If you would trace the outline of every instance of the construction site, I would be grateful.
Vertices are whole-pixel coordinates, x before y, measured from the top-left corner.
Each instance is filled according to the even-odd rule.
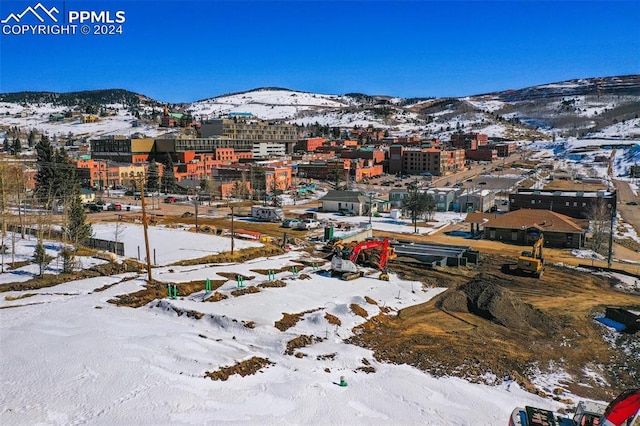
[[[358,327],[349,342],[372,349],[379,361],[412,365],[437,376],[458,376],[473,381],[484,381],[488,372],[496,377],[512,377],[532,392],[559,400],[567,393],[600,400],[608,400],[623,390],[640,382],[640,359],[632,354],[640,351],[637,334],[613,332],[595,319],[604,316],[608,306],[640,311],[640,286],[627,285],[621,291],[617,275],[578,267],[584,260],[573,257],[566,250],[547,249],[542,253],[543,240],[530,248],[483,240],[464,240],[439,232],[427,237],[368,230],[346,242],[336,237],[330,243],[324,240],[321,229],[304,231],[283,229],[280,224],[244,221],[235,224],[236,236],[255,239],[285,251],[293,247],[325,260],[323,271],[333,272],[335,279],[349,280],[365,275],[386,280],[391,272],[403,279],[419,281],[424,288],[447,287],[447,291],[426,303],[400,310],[397,315],[377,315]],[[198,232],[228,234],[232,227],[231,218],[199,217]],[[552,389],[540,387],[534,380],[539,371],[566,371],[573,378]],[[188,226],[195,233],[195,216],[182,214],[178,216],[157,216],[159,226]],[[637,266],[616,258],[612,268],[637,278]],[[598,261],[592,267],[607,269],[606,262]],[[255,250],[253,256],[260,256],[261,250]]]

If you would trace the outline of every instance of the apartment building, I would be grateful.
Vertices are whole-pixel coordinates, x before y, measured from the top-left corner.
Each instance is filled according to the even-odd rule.
[[[511,211],[522,209],[532,209],[549,210],[555,212],[574,218],[586,218],[597,203],[602,203],[609,215],[615,215],[617,199],[617,192],[601,191],[549,191],[530,189],[518,189],[518,191],[509,195],[510,207]]]
[[[323,145],[327,140],[327,139],[319,137],[310,138],[298,140],[295,147],[295,152],[313,152],[319,147]]]
[[[255,144],[269,143],[276,144],[283,144],[285,148],[285,153],[292,153],[294,148],[298,141],[297,136],[297,130],[295,126],[291,124],[281,123],[272,123],[259,120],[233,117],[235,119],[219,119],[203,122],[200,129],[202,138],[219,138],[231,141],[235,144],[230,147],[246,150],[252,150]]]
[[[416,174],[429,173],[435,176],[442,176],[455,171],[463,169],[465,164],[464,150],[460,149],[444,150],[433,148],[406,148],[401,145],[392,145],[389,150],[389,173],[399,173]]]
[[[150,153],[154,151],[155,140],[151,138],[146,138],[134,139],[123,136],[105,136],[90,141],[91,151],[92,158],[96,160],[107,160],[125,163],[139,163],[148,162]]]

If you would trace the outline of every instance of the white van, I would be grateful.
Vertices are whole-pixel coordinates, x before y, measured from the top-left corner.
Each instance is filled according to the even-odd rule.
[[[319,221],[315,219],[313,219],[307,218],[309,219],[304,219],[297,225],[297,229],[311,229],[318,228],[319,226]]]

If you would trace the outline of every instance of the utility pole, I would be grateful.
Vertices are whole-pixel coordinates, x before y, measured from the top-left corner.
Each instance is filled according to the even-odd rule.
[[[148,282],[151,283],[152,281],[152,276],[150,256],[150,249],[148,235],[148,219],[146,211],[146,207],[144,191],[144,176],[140,180],[140,192],[141,196],[142,216],[145,243],[146,257],[147,268]]]
[[[234,253],[234,233],[235,235],[234,228],[234,206],[232,206],[230,207],[231,211],[231,255],[235,254]]]
[[[373,192],[369,192],[369,223],[370,227],[372,223],[372,200]]]
[[[195,232],[198,233],[198,210],[199,200],[199,196],[196,194],[194,198],[195,219]]]
[[[613,242],[614,222],[616,214],[615,205],[612,208],[610,225],[610,229],[608,253],[608,268],[610,269],[612,265],[613,249]]]

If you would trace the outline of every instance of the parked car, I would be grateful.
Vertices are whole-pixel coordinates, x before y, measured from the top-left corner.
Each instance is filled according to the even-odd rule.
[[[303,219],[296,227],[296,229],[303,229],[301,230],[318,228],[320,224],[318,220],[314,219]]]
[[[285,228],[295,228],[299,225],[301,221],[297,219],[286,219],[282,222],[282,226]]]
[[[119,204],[112,203],[107,206],[107,210],[112,211],[120,211],[122,210],[122,206],[123,205]]]
[[[103,211],[103,210],[102,206],[100,206],[94,203],[89,203],[91,204],[87,204],[86,206],[90,213]]]
[[[167,203],[175,203],[177,201],[176,197],[172,196],[169,196],[165,198],[164,202]]]
[[[127,196],[133,196],[134,194],[134,192],[130,190],[128,190],[124,192],[124,195]]]

